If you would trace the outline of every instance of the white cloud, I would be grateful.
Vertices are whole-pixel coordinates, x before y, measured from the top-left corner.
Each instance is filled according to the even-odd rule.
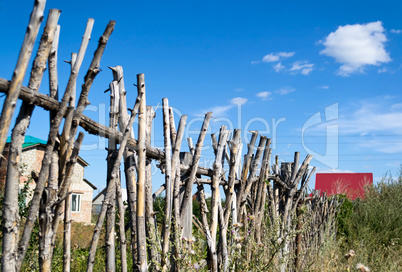
[[[251,61],[251,64],[256,64],[260,63],[260,61]]]
[[[236,97],[236,98],[231,99],[231,103],[234,105],[241,105],[245,104],[248,100],[248,99],[240,97]]]
[[[237,97],[234,98],[230,100],[230,104],[221,106],[217,106],[207,111],[211,111],[212,112],[214,116],[220,116],[224,115],[227,111],[236,106],[245,104],[248,100],[247,98]]]
[[[271,97],[272,93],[267,91],[263,92],[260,92],[256,94],[256,96],[262,98],[262,100],[269,100],[271,99],[270,95]]]
[[[217,106],[213,108],[210,110],[213,114],[214,115],[218,116],[223,114],[231,108],[234,106],[232,105],[228,105],[226,106]]]
[[[272,62],[276,62],[282,59],[285,59],[294,56],[295,52],[280,52],[278,53],[271,53],[264,56],[262,60],[264,62],[268,62],[266,63]]]
[[[306,61],[295,61],[289,71],[295,72],[299,72],[304,75],[308,75],[310,72],[314,70],[314,64],[311,64]]]
[[[388,69],[384,67],[385,68],[378,69],[378,72],[379,74],[388,72]]]
[[[292,92],[296,91],[296,89],[292,87],[286,87],[282,88],[274,92],[280,95],[286,95]]]
[[[320,86],[317,88],[324,89],[329,89],[329,86],[325,85],[321,86]]]
[[[399,34],[402,33],[402,30],[391,29],[390,32],[395,34]]]
[[[273,67],[276,72],[280,72],[281,70],[285,69],[285,66],[282,65],[281,62],[278,62],[277,64],[273,66]]]
[[[357,104],[350,105],[350,111],[346,108],[340,110],[343,114],[339,116],[339,119],[333,119],[330,121],[321,123],[313,127],[309,128],[310,132],[315,132],[321,135],[325,135],[328,126],[335,125],[339,125],[339,135],[342,136],[354,137],[359,134],[355,147],[365,148],[363,150],[375,150],[380,152],[392,154],[402,152],[402,143],[399,139],[402,132],[402,103],[395,103],[395,98],[390,98],[386,96],[381,96],[361,101]]]
[[[385,43],[387,39],[384,33],[385,31],[380,21],[370,23],[339,26],[335,32],[331,32],[322,43],[326,48],[319,53],[335,58],[336,62],[341,63],[338,73],[343,76],[348,76],[353,73],[359,72],[363,72],[365,66],[370,65],[379,65],[391,61],[389,54],[385,49]]]
[[[341,119],[340,128],[340,132],[350,134],[355,133],[363,135],[373,133],[383,132],[387,134],[392,133],[402,134],[402,114],[402,110],[399,106],[400,103],[393,104],[384,106],[385,110],[382,109],[381,102],[381,98],[376,98],[377,102],[362,102],[360,108],[359,108],[349,116]]]
[[[316,167],[316,173],[353,173],[353,171],[349,170],[340,169],[330,168],[324,168]]]

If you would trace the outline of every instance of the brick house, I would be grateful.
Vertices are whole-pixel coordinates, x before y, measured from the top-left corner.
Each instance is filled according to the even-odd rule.
[[[84,177],[84,168],[90,165],[79,156],[77,162],[75,165],[73,172],[74,173],[71,188],[71,210],[72,220],[76,222],[91,223],[92,202],[93,192],[97,188],[86,179]],[[28,178],[32,171],[39,173],[41,168],[43,158],[45,151],[46,141],[27,135],[26,136],[22,147],[21,162],[21,170],[20,187],[22,188],[28,180]],[[9,148],[10,137],[9,137],[3,153],[3,158],[0,159],[0,186],[2,192],[4,190],[7,168],[7,163]],[[33,192],[35,186],[34,182],[31,181],[30,186]]]

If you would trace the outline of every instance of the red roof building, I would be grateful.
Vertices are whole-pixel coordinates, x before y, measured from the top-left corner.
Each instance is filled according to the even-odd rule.
[[[315,190],[319,190],[321,194],[322,193],[326,193],[327,195],[346,194],[349,199],[353,200],[358,197],[363,198],[364,196],[364,187],[373,183],[373,173],[316,173],[316,179]]]

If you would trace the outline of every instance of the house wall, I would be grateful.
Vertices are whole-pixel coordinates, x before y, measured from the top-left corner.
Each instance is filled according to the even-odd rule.
[[[71,215],[73,221],[78,222],[91,223],[91,212],[92,206],[93,188],[83,181],[84,177],[84,167],[77,163],[74,168],[74,173],[73,180],[71,185],[71,189],[72,193],[81,194],[81,205],[80,212],[72,212]]]
[[[80,163],[77,162],[74,166],[71,189],[73,193],[81,194],[81,208],[80,212],[72,213],[72,221],[78,222],[91,223],[91,215],[93,191],[92,187],[84,181],[84,166]],[[21,163],[22,169],[20,181],[20,187],[22,188],[24,183],[28,180],[29,175],[34,171],[39,174],[41,168],[45,150],[43,146],[38,145],[23,149],[21,156]],[[5,183],[7,168],[7,161],[1,158],[0,173],[0,187],[3,190]],[[35,184],[33,183],[29,185],[32,189],[32,193],[27,200],[29,202],[32,197]],[[8,157],[9,146],[6,146],[3,156]]]

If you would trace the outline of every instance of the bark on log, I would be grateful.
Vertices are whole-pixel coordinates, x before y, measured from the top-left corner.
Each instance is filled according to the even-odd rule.
[[[3,154],[7,136],[20,92],[22,83],[23,82],[28,65],[39,29],[44,16],[43,14],[45,8],[46,0],[37,0],[34,4],[33,10],[30,16],[30,20],[28,26],[22,46],[18,59],[8,91],[7,96],[4,102],[2,112],[0,118],[0,154]]]
[[[228,187],[228,192],[226,195],[224,214],[224,219],[225,225],[228,225],[229,219],[231,213],[232,201],[234,197],[236,197],[234,190],[236,171],[236,161],[238,157],[241,140],[240,137],[241,133],[241,129],[235,129],[233,134],[233,138],[229,143],[230,157],[229,164]]]
[[[146,247],[146,238],[145,215],[145,184],[146,172],[145,173],[146,164],[146,106],[145,85],[144,74],[137,74],[137,84],[138,96],[142,97],[140,104],[138,120],[138,160],[137,191],[137,250],[138,254],[137,265],[140,272],[144,272],[148,270],[147,264]]]
[[[146,223],[147,235],[149,242],[147,248],[148,252],[149,260],[153,260],[158,263],[160,263],[160,258],[159,253],[157,249],[160,248],[160,244],[157,240],[157,234],[156,221],[154,215],[153,207],[152,186],[152,160],[147,158],[146,167],[146,182],[145,186],[146,202]],[[147,120],[146,141],[146,145],[148,148],[151,144],[152,125],[155,114],[153,110],[152,106],[147,106]],[[157,269],[152,261],[151,265],[153,270]]]
[[[171,225],[172,211],[172,178],[171,155],[170,125],[169,118],[169,107],[167,98],[163,98],[162,104],[163,110],[163,124],[164,132],[165,164],[165,183],[166,187],[165,206],[164,217],[162,229],[162,263],[161,263],[163,271],[167,271],[169,246]]]
[[[116,192],[116,197],[118,206],[119,222],[118,224],[119,228],[120,250],[121,260],[121,272],[127,272],[127,252],[126,245],[125,224],[125,210],[122,196],[121,179],[121,175],[119,171],[119,179],[117,183]]]
[[[127,193],[130,223],[131,243],[131,251],[133,263],[137,263],[136,240],[136,220],[137,222],[136,213],[137,197],[136,178],[135,174],[136,170],[136,158],[137,154],[134,150],[126,147],[126,149],[123,154]],[[128,124],[129,118],[127,111],[126,93],[125,89],[123,69],[120,65],[115,67],[109,67],[112,71],[114,80],[118,82],[119,86],[120,97],[119,110],[119,129],[121,133],[124,133],[125,128]],[[134,139],[134,133],[131,129],[130,134],[131,138]],[[117,131],[112,137],[114,137],[116,142],[116,136],[114,135],[118,133]]]
[[[39,93],[35,93],[30,89],[25,86],[21,87],[20,99],[31,103],[41,107],[46,110],[58,110],[61,103],[51,98],[47,95]],[[109,128],[95,121],[84,115],[82,115],[79,125],[90,134],[98,135],[102,137],[109,138],[114,137],[117,143],[120,143],[122,140],[122,133],[113,131]],[[153,147],[149,147],[146,151],[147,158],[159,160],[163,160],[164,156],[163,150]],[[207,168],[198,166],[196,175],[203,175],[211,177],[212,175],[212,169]],[[0,93],[7,93],[10,82],[6,79],[0,78]],[[138,150],[138,142],[130,137],[127,144],[127,147],[132,150]],[[180,170],[190,172],[192,167],[187,166],[183,166]],[[66,115],[66,112],[63,114]]]
[[[241,219],[242,214],[241,213],[240,208],[242,204],[242,200],[244,192],[246,185],[247,177],[252,158],[253,154],[253,152],[258,133],[257,131],[252,131],[252,136],[249,144],[248,145],[248,151],[244,159],[242,170],[240,178],[241,182],[236,202],[237,203],[237,207],[236,208],[238,213],[237,217],[238,216],[237,220],[240,221]]]
[[[112,192],[111,198],[111,202],[107,209],[106,216],[106,232],[105,245],[106,251],[105,266],[107,272],[111,272],[115,271],[115,217],[116,212],[115,208],[116,198],[116,192],[118,188],[118,184],[120,180],[118,175],[113,177],[112,177],[112,173],[115,162],[116,150],[117,146],[113,139],[109,139],[108,144],[107,171],[107,184],[111,183],[111,178],[116,179],[112,182],[116,185],[116,191]],[[110,102],[109,127],[117,131],[118,122],[119,104],[119,87],[118,82],[114,81],[109,85],[110,91]]]
[[[171,258],[172,264],[171,271],[180,271],[180,267],[177,261],[180,257],[181,239],[181,230],[188,228],[192,230],[192,208],[191,210],[191,214],[189,219],[190,223],[186,222],[185,223],[180,221],[180,190],[181,184],[180,161],[180,152],[182,141],[184,134],[184,130],[186,125],[187,115],[182,115],[179,122],[179,126],[177,132],[171,128],[171,135],[174,135],[175,141],[173,144],[172,161],[172,170],[173,192],[173,219],[174,217],[173,226],[174,243],[173,247],[174,253]],[[170,124],[174,124],[173,117],[173,112],[170,107],[169,113],[170,119]],[[187,224],[183,227],[183,224]]]
[[[27,219],[22,237],[19,244],[18,251],[18,257],[19,259],[17,265],[18,269],[20,269],[26,252],[28,243],[32,232],[34,221],[38,212],[40,199],[42,195],[44,187],[48,173],[51,160],[51,156],[56,140],[58,132],[59,127],[63,117],[66,113],[67,107],[71,96],[72,86],[76,79],[78,72],[80,66],[76,64],[79,62],[77,61],[74,68],[74,74],[70,76],[68,84],[58,111],[53,121],[48,138],[45,153],[42,162],[42,167],[40,172],[39,177],[31,203],[28,214]],[[84,46],[79,49],[85,52],[86,46]],[[87,26],[86,32],[90,30]],[[85,43],[84,39],[82,43]]]
[[[74,115],[71,123],[71,127],[69,137],[67,143],[67,147],[66,154],[62,154],[68,159],[69,155],[71,152],[74,140],[80,121],[82,114],[89,102],[87,98],[91,87],[94,80],[96,76],[100,70],[100,61],[106,46],[108,40],[110,36],[114,29],[115,21],[110,21],[107,26],[104,32],[100,38],[98,42],[98,46],[94,54],[92,61],[88,70],[84,78],[84,83],[82,87],[76,110],[74,111]],[[74,70],[77,65],[81,65],[85,52],[86,51],[80,49],[78,53],[77,59],[74,65]],[[82,46],[87,46],[90,37],[90,31],[88,35],[84,35]],[[93,23],[93,19],[89,19],[88,21],[87,30],[88,28],[92,29]],[[74,88],[76,82],[71,82],[71,88]],[[76,75],[75,78],[76,81]]]
[[[201,209],[201,218],[205,236],[206,237],[208,254],[208,260],[207,260],[210,271],[215,272],[219,271],[218,270],[218,266],[215,242],[214,244],[212,238],[208,224],[208,220],[207,216],[208,210],[205,198],[205,194],[203,185],[199,183],[197,187],[200,199]]]
[[[87,272],[93,271],[97,246],[99,240],[100,232],[102,226],[105,218],[106,212],[108,205],[111,205],[111,198],[116,186],[115,187],[114,179],[112,178],[108,186],[99,217],[95,227],[90,247],[88,259]],[[118,175],[119,168],[121,159],[125,150],[127,143],[131,133],[130,131],[132,128],[136,114],[137,114],[142,98],[143,93],[139,93],[139,95],[133,108],[131,116],[127,126],[123,134],[123,139],[121,143],[117,154],[112,173],[112,177],[114,177]]]
[[[230,132],[226,128],[226,126],[222,126],[220,130],[219,140],[218,142],[216,155],[215,160],[213,167],[214,174],[212,177],[212,185],[211,183],[212,195],[211,220],[210,229],[213,243],[216,243],[216,239],[218,222],[218,216],[219,204],[221,200],[220,195],[219,186],[219,182],[221,178],[222,172],[222,159],[224,155],[224,149]]]
[[[192,188],[197,171],[198,166],[202,148],[205,137],[209,123],[210,120],[212,115],[212,112],[208,112],[205,116],[203,124],[200,133],[196,146],[191,167],[191,171],[189,177],[189,179],[187,183],[181,206],[181,221],[183,221],[183,218],[186,213],[187,208],[192,198]]]
[[[48,61],[49,84],[49,96],[54,99],[57,100],[59,99],[59,95],[58,90],[59,92],[58,79],[58,72],[57,68],[58,58],[58,48],[60,32],[60,25],[57,25],[56,31],[54,37],[49,56]],[[54,111],[54,113],[50,120],[52,121],[54,117],[55,113]]]
[[[22,145],[24,141],[26,131],[29,125],[32,113],[35,106],[27,102],[23,102],[18,115],[15,126],[12,133],[8,163],[6,182],[4,205],[3,246],[2,269],[6,271],[15,271],[17,262],[17,247],[19,232],[18,225],[18,189],[20,178],[20,156],[22,153]],[[49,15],[33,65],[29,82],[29,86],[32,90],[37,92],[40,86],[52,43],[58,20],[61,11],[53,9],[49,11]],[[19,89],[21,83],[19,83]]]

